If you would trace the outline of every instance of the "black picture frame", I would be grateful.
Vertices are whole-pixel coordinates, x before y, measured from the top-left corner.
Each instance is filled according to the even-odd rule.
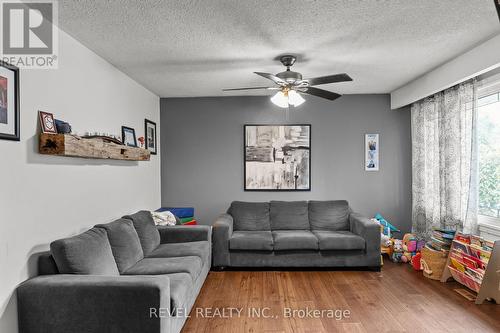
[[[243,170],[244,168],[243,177],[243,184],[245,192],[310,192],[312,187],[312,166],[311,162],[312,160],[311,156],[312,152],[312,128],[311,124],[245,124],[243,127]],[[246,139],[247,127],[250,126],[304,126],[309,128],[309,162],[308,188],[301,189],[294,188],[296,189],[259,189],[247,188],[246,182],[247,178],[246,153],[247,144]]]
[[[20,82],[19,68],[4,62],[0,62],[0,67],[2,67],[13,72],[14,80],[14,133],[12,134],[4,133],[0,133],[0,139],[5,140],[20,141],[20,99],[19,80]]]
[[[145,119],[145,127],[144,131],[145,143],[145,148],[149,150],[152,155],[156,155],[157,153],[157,130],[156,123],[147,119]],[[154,126],[154,135],[153,139],[154,143],[154,149],[151,149],[149,145],[148,130],[148,125],[150,125]]]
[[[133,147],[137,147],[137,141],[136,136],[135,129],[126,126],[122,126],[121,128],[122,134],[122,143],[126,146]],[[125,134],[127,131],[132,133],[134,142],[134,144],[127,144],[125,141]]]

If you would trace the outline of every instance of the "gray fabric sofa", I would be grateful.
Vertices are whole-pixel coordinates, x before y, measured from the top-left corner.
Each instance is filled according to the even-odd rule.
[[[199,226],[156,227],[149,212],[141,211],[110,223],[99,225],[77,236],[55,241],[50,245],[51,251],[39,257],[39,276],[22,283],[17,290],[20,333],[55,333],[80,332],[95,333],[110,332],[131,333],[142,332],[161,333],[180,332],[210,269],[211,261],[211,226]]]
[[[305,201],[285,202],[281,201],[261,202],[233,202],[227,212],[218,217],[212,228],[213,266],[218,268],[231,267],[367,267],[374,270],[380,270],[380,228],[378,224],[359,214],[352,212],[347,201]]]

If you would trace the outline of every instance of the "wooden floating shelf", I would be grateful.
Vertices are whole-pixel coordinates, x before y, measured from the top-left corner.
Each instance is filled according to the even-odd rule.
[[[150,161],[150,151],[146,149],[121,145],[94,138],[83,138],[78,136],[67,134],[47,134],[41,133],[39,139],[39,150],[40,154],[74,157],[97,159],[130,160],[128,161]]]

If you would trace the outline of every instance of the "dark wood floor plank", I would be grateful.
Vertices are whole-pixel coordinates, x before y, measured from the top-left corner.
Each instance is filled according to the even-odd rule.
[[[365,332],[500,332],[500,306],[489,303],[476,305],[456,293],[453,289],[462,287],[457,282],[450,282],[445,284],[425,278],[420,272],[416,272],[408,265],[387,262],[381,272],[352,271],[238,271],[210,272],[182,333],[207,332],[304,333]],[[316,310],[350,310],[350,316],[341,320],[333,318],[301,318],[296,315],[291,318],[284,318],[284,308],[299,310],[311,309]],[[241,314],[228,318],[204,318],[196,315],[196,308],[209,308],[216,309],[241,308]],[[272,315],[271,319],[256,315],[265,308],[265,315]],[[252,316],[251,309],[256,309]]]

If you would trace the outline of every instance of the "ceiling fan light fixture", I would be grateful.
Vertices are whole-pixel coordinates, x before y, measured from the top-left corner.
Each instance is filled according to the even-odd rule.
[[[282,108],[287,108],[289,105],[289,100],[287,96],[283,91],[279,91],[270,99],[272,103]]]
[[[289,104],[295,106],[293,107],[297,107],[305,102],[305,99],[298,93],[294,90],[290,90],[288,93],[288,102]]]

